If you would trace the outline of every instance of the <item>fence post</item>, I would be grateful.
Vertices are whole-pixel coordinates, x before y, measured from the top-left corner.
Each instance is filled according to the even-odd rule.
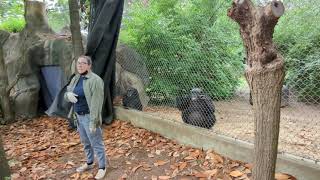
[[[228,16],[238,23],[240,27],[240,33],[244,43],[247,55],[246,62],[247,66],[245,74],[252,93],[254,113],[255,131],[254,154],[253,180],[270,180],[274,179],[279,133],[281,92],[284,76],[284,62],[283,58],[277,51],[272,41],[273,34],[275,25],[277,24],[278,20],[284,13],[284,7],[281,1],[273,1],[262,7],[255,7],[251,0],[234,0],[232,6],[228,11]]]

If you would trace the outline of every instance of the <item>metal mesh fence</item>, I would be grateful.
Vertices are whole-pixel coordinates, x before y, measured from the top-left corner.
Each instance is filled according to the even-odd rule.
[[[246,141],[253,142],[254,136],[254,127],[252,106],[250,104],[250,92],[244,76],[244,49],[239,33],[239,27],[227,17],[227,10],[231,3],[221,0],[214,1],[210,0],[160,0],[154,1],[150,0],[134,1],[127,1],[120,36],[120,45],[117,51],[118,56],[116,73],[118,101],[125,107],[142,111],[160,117],[208,129],[208,132],[221,134]],[[287,70],[285,84],[282,91],[282,102],[279,147],[279,151],[288,153],[315,160],[320,160],[320,142],[319,138],[320,124],[320,56],[319,51],[320,47],[319,8],[315,7],[316,1],[297,1],[284,1],[286,8],[286,13],[280,20],[276,28],[274,36],[275,42],[285,58]]]

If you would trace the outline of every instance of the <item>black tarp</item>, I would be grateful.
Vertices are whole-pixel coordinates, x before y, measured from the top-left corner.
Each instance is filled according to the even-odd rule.
[[[40,68],[40,91],[43,103],[42,105],[45,106],[42,108],[46,109],[50,107],[60,90],[61,90],[64,83],[64,76],[62,70],[60,66],[44,66]]]
[[[62,87],[62,89],[58,92],[49,108],[48,109],[45,113],[50,116],[57,116],[62,117],[67,119],[69,123],[69,128],[75,129],[76,127],[75,122],[73,118],[70,114],[70,110],[72,112],[71,106],[72,108],[72,103],[68,102],[64,100],[64,95],[67,89],[67,87],[71,80],[74,75],[74,73],[69,79],[68,83]]]
[[[90,6],[91,10],[89,28],[89,32],[87,42],[87,50],[86,55],[90,56],[93,61],[93,65],[92,70],[97,74],[104,80],[105,88],[105,92],[103,112],[102,114],[104,123],[109,124],[113,121],[114,116],[113,112],[112,101],[115,94],[115,65],[116,59],[115,55],[121,22],[123,10],[124,0],[91,0]]]
[[[124,0],[91,0],[90,8],[91,8],[89,31],[87,42],[87,50],[86,55],[92,57],[93,63],[93,71],[97,74],[104,80],[105,90],[104,105],[102,114],[104,123],[109,124],[112,122],[114,117],[112,103],[115,92],[114,93],[115,85],[115,63],[116,61],[115,54],[119,33],[122,18],[122,14],[123,10]],[[63,117],[67,118],[70,110],[71,104],[63,100],[63,95],[66,90],[66,84],[56,97],[50,108],[45,112],[49,115],[54,115]]]

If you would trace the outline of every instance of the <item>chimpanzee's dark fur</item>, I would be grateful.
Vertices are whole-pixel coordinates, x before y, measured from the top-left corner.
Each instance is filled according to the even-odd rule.
[[[126,93],[123,97],[122,102],[124,107],[126,108],[130,108],[142,111],[142,107],[143,109],[140,99],[139,94],[137,90],[137,89],[131,87],[129,88],[128,89]]]
[[[182,110],[182,118],[185,123],[209,129],[215,124],[216,119],[214,114],[215,110],[215,108],[213,102],[209,96],[207,94],[203,93],[201,89],[197,88],[193,88],[190,95],[180,96],[179,95],[176,99],[176,103],[177,107],[181,112]]]

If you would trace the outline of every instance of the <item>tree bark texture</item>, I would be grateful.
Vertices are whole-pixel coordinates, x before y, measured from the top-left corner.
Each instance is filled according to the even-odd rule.
[[[82,41],[81,31],[80,24],[79,7],[78,0],[71,0],[67,1],[69,2],[70,20],[71,23],[70,28],[72,35],[72,41],[73,47],[74,59],[77,59],[79,56],[84,54],[84,51]]]
[[[7,91],[8,85],[8,78],[4,60],[3,55],[3,45],[5,41],[9,36],[9,33],[6,33],[2,31],[3,32],[0,32],[0,74],[0,105],[3,115],[3,121],[0,120],[0,124],[5,124],[14,120],[14,113],[11,106],[9,95],[9,91]]]
[[[36,1],[26,0],[24,1],[25,7],[25,13],[24,15],[26,23],[26,27],[25,29],[33,33],[40,31],[41,32],[46,32],[51,33],[53,32],[51,28],[49,28],[48,24],[48,20],[46,14],[46,8],[44,3],[42,2]]]
[[[4,150],[3,145],[1,138],[1,135],[0,138],[0,178],[1,180],[4,179],[10,179],[10,171],[7,159],[6,160],[6,155]]]
[[[228,16],[240,25],[240,33],[243,40],[247,56],[247,65],[245,74],[252,93],[254,114],[255,130],[253,180],[269,180],[274,179],[276,159],[277,159],[277,152],[279,132],[281,91],[284,77],[284,61],[282,56],[278,53],[272,40],[275,26],[281,16],[284,12],[284,7],[281,1],[273,1],[262,7],[255,7],[250,0],[234,0],[232,6],[228,11]]]

